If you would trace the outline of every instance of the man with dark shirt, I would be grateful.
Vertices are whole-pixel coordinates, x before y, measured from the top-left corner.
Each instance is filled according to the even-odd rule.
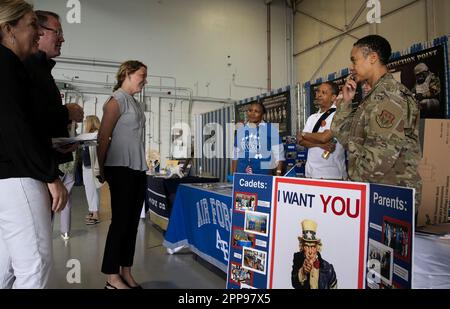
[[[79,122],[83,121],[84,114],[82,109],[78,104],[72,103],[63,105],[61,99],[61,95],[52,75],[51,72],[56,63],[53,59],[61,54],[61,47],[64,39],[59,16],[53,12],[43,11],[35,11],[36,15],[38,19],[38,23],[43,34],[40,38],[39,43],[39,52],[28,58],[25,63],[33,81],[33,96],[36,101],[33,105],[35,114],[41,121],[42,126],[40,129],[47,138],[64,137],[69,137],[69,133],[68,126],[72,121]],[[59,166],[59,171],[60,177],[69,194],[69,199],[64,209],[61,213],[61,222],[60,226],[61,236],[65,242],[69,239],[71,210],[70,197],[70,192],[75,182],[73,170],[73,159],[72,152],[76,150],[80,145],[76,144],[64,148],[60,148],[55,151],[56,162]]]
[[[60,93],[52,76],[51,71],[56,63],[51,59],[61,55],[61,47],[64,40],[63,33],[58,15],[52,12],[40,11],[36,11],[38,22],[44,35],[40,37],[39,44],[39,52],[26,60],[25,64],[31,76],[34,86],[34,96],[37,100],[36,109],[36,113],[40,118],[46,134],[51,138],[58,137],[68,137],[69,133],[67,127],[70,121],[81,122],[84,116],[83,110],[78,104],[72,103],[63,105],[61,99]],[[57,164],[73,161],[72,154],[73,148],[58,151],[57,156]]]

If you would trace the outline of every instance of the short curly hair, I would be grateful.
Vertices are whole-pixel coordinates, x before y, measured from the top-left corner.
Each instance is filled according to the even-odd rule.
[[[392,49],[390,43],[384,38],[378,35],[369,35],[358,40],[353,46],[361,48],[365,58],[371,51],[377,53],[382,64],[387,65],[392,53]]]

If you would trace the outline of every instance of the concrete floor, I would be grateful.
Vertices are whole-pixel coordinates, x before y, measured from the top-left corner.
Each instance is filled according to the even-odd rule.
[[[56,289],[103,289],[105,285],[105,276],[100,272],[103,255],[105,241],[110,222],[110,210],[107,198],[102,198],[100,217],[100,223],[92,226],[85,225],[84,218],[88,209],[84,191],[84,187],[74,187],[72,194],[72,226],[69,240],[65,242],[60,236],[59,227],[59,215],[55,216],[53,236],[54,267],[49,283],[49,288]],[[224,273],[203,261],[197,259],[194,254],[187,251],[170,256],[162,245],[163,239],[162,231],[158,229],[147,219],[141,219],[138,231],[134,264],[132,272],[135,278],[144,288],[153,289],[223,289],[226,285],[226,278]],[[73,278],[74,264],[66,266],[69,261],[74,259],[80,262],[80,283],[69,283],[66,277]],[[104,189],[101,197],[105,196]]]

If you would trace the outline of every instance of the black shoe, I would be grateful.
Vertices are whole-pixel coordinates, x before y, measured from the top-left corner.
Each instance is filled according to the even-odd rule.
[[[108,282],[106,282],[106,284],[104,288],[105,289],[116,289],[118,288],[112,285]]]
[[[85,221],[86,226],[87,225],[94,225],[100,223],[99,219],[91,218]]]
[[[121,280],[131,289],[138,289],[140,290],[144,288],[140,285],[134,286],[130,286],[126,280],[120,275]]]

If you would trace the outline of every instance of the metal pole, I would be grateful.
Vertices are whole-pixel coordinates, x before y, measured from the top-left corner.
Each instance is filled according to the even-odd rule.
[[[172,161],[173,158],[172,153],[172,120],[173,104],[171,103],[169,103],[169,138],[169,157]]]
[[[300,103],[301,89],[301,84],[299,83],[297,83],[296,88],[296,94],[297,112],[297,130],[299,133],[302,129],[301,124],[301,107]]]

